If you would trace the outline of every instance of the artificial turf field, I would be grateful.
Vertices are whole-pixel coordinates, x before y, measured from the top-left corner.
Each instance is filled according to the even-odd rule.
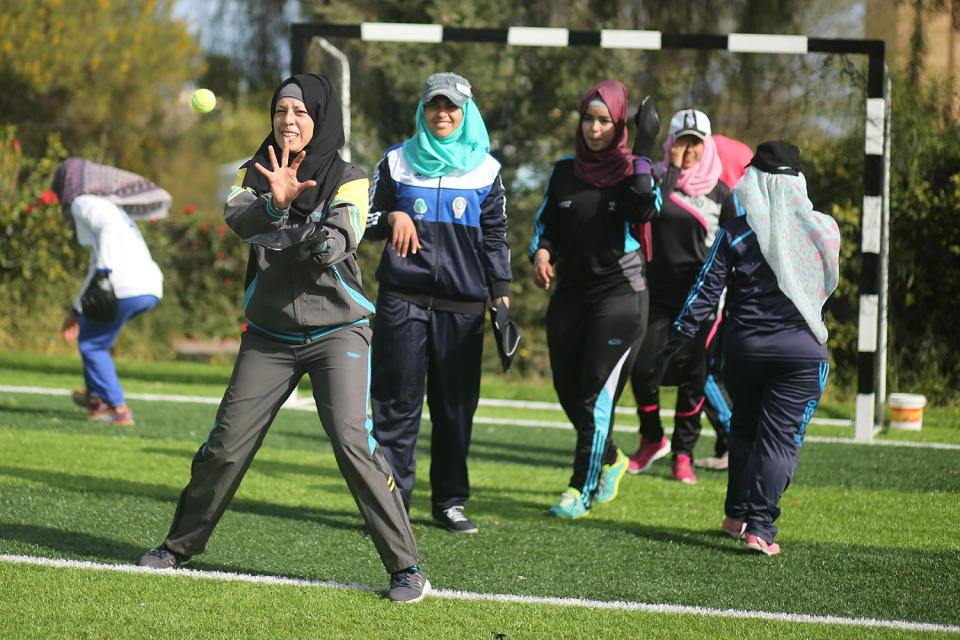
[[[701,470],[695,487],[671,481],[666,459],[643,474],[624,478],[618,499],[571,523],[544,517],[568,480],[574,434],[557,411],[485,404],[480,407],[470,458],[473,493],[467,512],[481,527],[477,535],[454,535],[429,521],[429,487],[419,481],[411,514],[425,569],[437,593],[414,605],[390,604],[379,590],[388,581],[334,462],[329,444],[313,412],[283,409],[206,551],[183,570],[160,574],[131,567],[141,553],[163,540],[179,493],[188,478],[190,459],[213,423],[217,382],[161,384],[131,381],[127,387],[138,424],[131,427],[94,426],[66,395],[41,390],[70,388],[63,376],[79,380],[79,370],[15,366],[8,356],[0,374],[0,544],[0,637],[5,638],[492,638],[725,637],[776,638],[956,637],[960,632],[960,436],[951,411],[928,412],[922,433],[881,434],[881,444],[852,444],[852,427],[812,424],[793,483],[781,501],[780,557],[754,556],[720,532],[725,474]],[[192,389],[207,400],[150,400],[151,392],[184,394]],[[637,446],[636,432],[618,430],[617,442],[628,453]],[[697,454],[709,456],[713,442],[707,426]],[[421,478],[426,478],[430,458],[421,455]],[[425,422],[421,449],[429,446],[429,422]],[[35,393],[9,390],[21,385],[36,386]]]

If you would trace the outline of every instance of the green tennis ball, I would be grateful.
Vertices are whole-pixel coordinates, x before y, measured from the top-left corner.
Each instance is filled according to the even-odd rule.
[[[202,88],[197,90],[192,94],[191,101],[191,105],[197,113],[204,114],[211,112],[216,106],[216,97],[213,92],[206,88]]]

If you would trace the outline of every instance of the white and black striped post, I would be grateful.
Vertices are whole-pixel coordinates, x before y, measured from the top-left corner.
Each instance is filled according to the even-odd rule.
[[[810,53],[843,54],[862,54],[868,56],[864,184],[860,246],[862,261],[859,285],[858,363],[855,439],[869,441],[882,423],[885,383],[886,331],[887,236],[889,213],[889,89],[883,40],[815,38],[802,35],[730,34],[678,34],[649,30],[627,30],[607,29],[591,31],[538,27],[478,28],[451,27],[433,24],[387,23],[337,24],[323,23],[299,23],[291,25],[291,66],[293,73],[305,73],[305,53],[313,38],[343,38],[384,42],[434,43],[467,42],[520,46],[560,47],[589,46],[613,49],[659,50],[668,49],[701,49],[748,53],[803,55]]]

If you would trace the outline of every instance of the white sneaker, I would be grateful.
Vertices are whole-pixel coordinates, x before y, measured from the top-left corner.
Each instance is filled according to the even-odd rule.
[[[724,453],[722,456],[718,457],[717,456],[700,459],[696,459],[693,464],[698,467],[714,470],[725,470],[729,467],[728,457],[728,453]]]

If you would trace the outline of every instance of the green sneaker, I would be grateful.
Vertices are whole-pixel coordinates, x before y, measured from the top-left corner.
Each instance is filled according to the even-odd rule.
[[[573,519],[588,515],[588,510],[584,505],[582,499],[581,492],[574,488],[568,487],[566,491],[562,494],[559,502],[548,510],[548,514],[563,518]]]
[[[600,503],[604,503],[612,501],[618,494],[619,485],[621,481],[628,469],[629,463],[629,458],[625,456],[621,450],[617,449],[617,460],[612,464],[602,466],[600,479],[597,488],[594,493],[593,502]]]

